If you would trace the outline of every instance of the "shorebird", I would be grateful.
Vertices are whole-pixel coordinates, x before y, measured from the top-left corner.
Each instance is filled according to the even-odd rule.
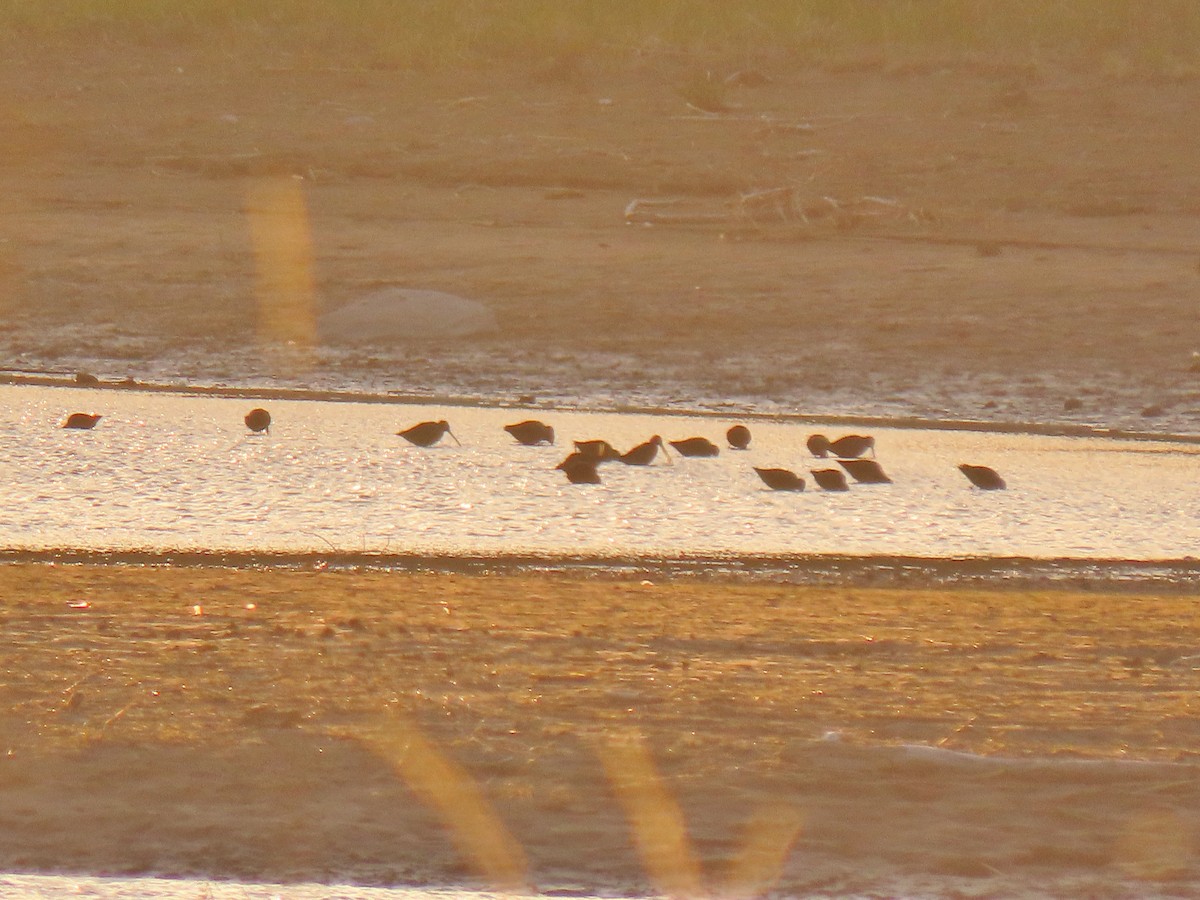
[[[261,408],[255,408],[245,415],[244,421],[246,425],[252,432],[259,433],[265,432],[269,434],[269,428],[272,420],[268,410]]]
[[[848,491],[849,489],[844,473],[840,470],[836,469],[824,469],[820,470],[810,470],[814,479],[821,488],[826,491]]]
[[[838,459],[837,461],[858,483],[878,484],[892,483],[892,478],[888,477],[878,462],[870,459]]]
[[[719,447],[705,437],[694,437],[682,440],[667,442],[683,457],[714,457],[719,455]]]
[[[444,420],[433,422],[423,422],[396,433],[411,443],[423,447],[430,447],[448,433],[460,447],[461,444],[451,431],[448,422]]]
[[[989,467],[966,464],[961,464],[957,467],[975,487],[986,490],[1000,490],[1006,488],[1006,481],[994,470]]]
[[[518,423],[504,426],[503,430],[510,434],[518,443],[525,445],[536,445],[542,443],[555,444],[554,431],[552,427],[538,420],[527,420]]]
[[[602,461],[615,460],[620,459],[621,455],[608,441],[596,439],[597,440],[573,441],[576,452]]]
[[[601,480],[597,468],[601,460],[597,457],[579,452],[574,452],[561,461],[555,468],[564,472],[569,482],[576,484],[600,484]]]
[[[94,428],[102,416],[98,414],[92,414],[77,412],[69,415],[62,426],[63,428],[88,430]]]
[[[654,435],[649,441],[638,445],[618,457],[619,460],[627,465],[647,466],[651,463],[660,449],[669,463],[670,459],[662,438],[658,435]]]
[[[749,429],[743,425],[739,424],[733,426],[727,431],[726,436],[730,447],[734,449],[743,450],[747,449],[751,437]]]
[[[805,486],[804,479],[789,470],[778,468],[765,468],[753,467],[755,471],[763,482],[773,490],[796,491],[803,491]]]
[[[807,447],[814,457],[826,458],[830,453],[839,458],[858,458],[868,451],[874,456],[875,441],[873,437],[858,435],[848,435],[831,442],[824,435],[814,434],[808,438]]]

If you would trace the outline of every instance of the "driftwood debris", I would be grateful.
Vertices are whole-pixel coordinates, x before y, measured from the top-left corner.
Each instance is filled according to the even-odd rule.
[[[715,225],[760,228],[783,225],[813,225],[820,222],[829,223],[840,229],[850,229],[868,222],[906,222],[923,225],[935,219],[924,209],[909,207],[895,199],[875,196],[866,196],[845,200],[828,197],[819,197],[801,202],[795,188],[785,186],[744,192],[724,202],[722,211],[705,208],[700,202],[679,198],[654,199],[636,198],[628,203],[624,212],[625,221],[630,224],[681,226]]]

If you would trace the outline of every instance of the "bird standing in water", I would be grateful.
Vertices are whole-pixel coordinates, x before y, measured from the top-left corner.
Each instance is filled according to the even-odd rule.
[[[461,444],[451,431],[448,422],[444,420],[433,422],[423,422],[396,433],[411,443],[423,447],[430,447],[448,433],[460,447]]]
[[[844,474],[841,470],[835,469],[824,469],[820,470],[810,470],[814,479],[821,488],[825,491],[848,491],[849,487]]]
[[[600,461],[618,460],[622,456],[608,441],[596,439],[597,440],[573,441],[576,452],[596,459]]]
[[[739,424],[733,426],[727,431],[726,435],[729,445],[732,449],[743,450],[747,449],[751,439],[751,435],[749,429],[743,425]]]
[[[252,432],[257,433],[269,432],[270,425],[272,420],[268,410],[261,408],[255,408],[245,415],[244,420],[245,424]]]
[[[872,456],[875,456],[875,439],[869,436],[857,435],[848,435],[832,441],[820,434],[815,434],[809,437],[806,445],[814,457],[825,458],[831,453],[837,458],[855,458],[860,457],[869,450]]]
[[[573,452],[554,468],[564,472],[569,482],[576,484],[600,484],[601,480],[597,468],[601,459],[597,457],[579,452]]]
[[[670,463],[670,457],[667,452],[661,436],[655,435],[648,441],[638,445],[618,457],[620,461],[628,465],[646,466],[652,462],[661,448],[664,457]]]
[[[552,427],[538,420],[528,420],[504,426],[503,430],[508,433],[518,442],[523,445],[535,445],[543,443],[554,444],[554,431]]]
[[[719,449],[716,444],[704,437],[695,437],[667,443],[683,457],[714,457],[719,455]]]
[[[98,414],[92,414],[77,412],[69,415],[62,426],[63,428],[89,430],[95,427],[102,416]]]
[[[764,468],[754,467],[754,470],[765,484],[773,490],[790,491],[803,491],[805,486],[804,479],[789,470],[778,468]]]
[[[958,468],[974,486],[984,490],[1001,490],[1006,488],[1006,481],[991,467],[966,464],[960,464]]]
[[[837,461],[858,483],[877,484],[892,483],[892,478],[888,477],[878,462],[872,459],[838,459]]]

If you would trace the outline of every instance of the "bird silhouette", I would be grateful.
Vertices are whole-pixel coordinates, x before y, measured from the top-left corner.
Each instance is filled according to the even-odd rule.
[[[826,491],[848,491],[849,489],[844,473],[838,469],[823,469],[821,470],[810,470],[814,479],[821,488]]]
[[[752,467],[764,483],[773,490],[792,491],[803,491],[805,486],[804,479],[793,472],[782,468],[766,468]]]
[[[1006,481],[991,467],[966,464],[960,464],[958,468],[974,486],[986,490],[1001,490],[1006,488]]]
[[[269,432],[270,425],[272,420],[268,410],[261,408],[255,408],[245,415],[244,420],[245,424],[251,431],[256,433]]]
[[[594,439],[596,440],[573,441],[576,452],[602,461],[615,460],[620,459],[621,455],[610,443],[604,440]]]
[[[848,435],[831,442],[825,435],[815,434],[808,438],[806,445],[814,457],[825,458],[831,453],[837,458],[858,458],[868,451],[874,456],[875,439],[869,436],[855,435]]]
[[[648,441],[638,445],[618,457],[620,461],[628,465],[646,466],[652,462],[660,449],[669,463],[670,459],[663,441],[660,435],[655,435]]]
[[[734,449],[743,450],[747,449],[751,438],[750,430],[744,425],[739,424],[733,426],[727,431],[726,436],[730,447]]]
[[[63,428],[89,430],[95,427],[102,415],[77,412],[69,415],[62,426]]]
[[[871,459],[838,459],[837,461],[858,483],[875,484],[881,484],[892,483],[892,479],[888,477],[878,462]]]
[[[456,444],[461,445],[456,436],[454,436],[447,421],[442,421],[420,423],[397,433],[411,443],[423,447],[430,447],[441,439],[444,435],[449,434]]]
[[[568,456],[558,464],[555,468],[564,472],[569,482],[576,484],[600,484],[601,480],[597,468],[600,462],[598,457],[576,451]]]
[[[552,427],[538,420],[527,420],[518,423],[504,426],[504,430],[512,436],[519,443],[525,445],[535,445],[543,443],[555,444],[554,431]]]
[[[719,449],[716,444],[704,437],[694,437],[676,441],[667,442],[683,457],[714,457],[719,455]]]

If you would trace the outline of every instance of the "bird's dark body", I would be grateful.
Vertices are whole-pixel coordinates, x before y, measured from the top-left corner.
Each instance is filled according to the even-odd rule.
[[[600,484],[601,480],[598,472],[599,458],[594,456],[582,453],[577,451],[569,455],[557,465],[556,469],[563,471],[570,483],[577,484]]]
[[[416,446],[429,447],[438,442],[444,435],[449,434],[454,437],[450,431],[450,427],[446,420],[420,423],[402,431],[397,434]]]
[[[819,458],[825,458],[832,454],[835,457],[844,459],[861,457],[865,453],[869,451],[874,456],[875,439],[869,436],[859,435],[847,435],[833,441],[821,434],[814,434],[807,440],[807,446],[812,455]]]
[[[888,477],[878,462],[870,459],[838,459],[837,461],[858,483],[873,484],[887,484],[892,483],[892,479]]]
[[[504,426],[504,430],[512,436],[520,444],[532,446],[544,443],[553,445],[555,441],[554,430],[550,425],[537,420],[528,420]]]
[[[805,486],[804,479],[789,470],[778,468],[764,468],[754,467],[754,470],[765,484],[773,490],[784,491],[803,491]]]
[[[986,490],[1001,490],[1006,488],[1006,481],[991,467],[966,464],[960,464],[958,468],[974,486]]]
[[[244,420],[247,427],[253,432],[258,433],[265,432],[269,433],[270,425],[272,420],[268,410],[261,408],[255,408],[245,415]]]
[[[844,474],[840,469],[823,469],[821,470],[810,470],[813,477],[816,482],[823,490],[836,492],[850,490]]]
[[[682,440],[667,442],[683,457],[715,457],[719,455],[719,449],[716,444],[704,437],[695,437]]]
[[[600,461],[619,460],[621,455],[608,441],[596,439],[597,440],[573,441],[576,452]]]
[[[727,432],[726,436],[730,447],[734,449],[741,450],[747,449],[751,439],[751,434],[749,429],[745,425],[733,425]]]
[[[648,441],[634,447],[625,453],[619,456],[619,460],[627,465],[645,466],[650,464],[661,449],[666,457],[665,446],[661,436],[655,435]]]
[[[98,414],[90,414],[77,412],[69,415],[63,425],[63,428],[71,429],[90,430],[98,423],[102,416]]]

